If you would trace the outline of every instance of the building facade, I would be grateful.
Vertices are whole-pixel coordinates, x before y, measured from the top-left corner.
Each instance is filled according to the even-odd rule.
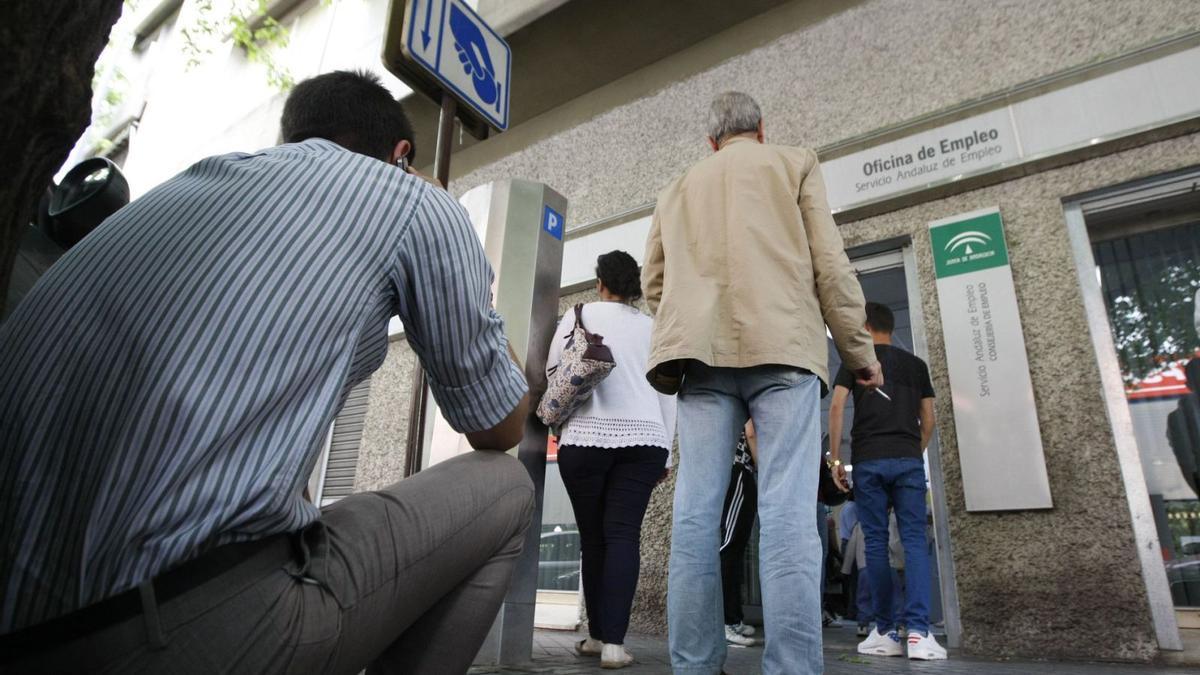
[[[901,344],[928,360],[937,393],[938,434],[929,454],[931,528],[941,615],[952,642],[977,655],[1147,661],[1180,649],[1200,602],[1200,510],[1196,492],[1200,421],[1184,372],[1199,348],[1196,297],[1200,282],[1200,5],[1186,0],[985,1],[853,0],[647,3],[479,0],[478,11],[506,34],[513,49],[513,126],[493,139],[456,141],[450,189],[457,194],[511,176],[543,182],[569,199],[561,310],[593,297],[595,255],[620,247],[641,258],[656,191],[705,155],[704,120],[709,99],[733,88],[752,94],[762,105],[768,142],[817,148],[840,230],[868,297],[891,305],[899,318]],[[205,155],[275,144],[284,95],[266,84],[262,69],[225,42],[190,70],[179,46],[197,11],[190,2],[144,3],[120,25],[133,41],[116,62],[125,64],[126,100],[75,154],[118,153],[136,195]],[[324,499],[385,485],[403,477],[414,358],[398,331],[385,362],[335,429],[315,487],[331,486]],[[336,68],[379,66],[390,3],[377,0],[274,2],[271,8],[292,39],[277,55],[297,79]],[[983,317],[981,364],[996,349],[1024,355],[1024,373],[998,367],[978,376],[951,293],[979,294],[966,275],[945,274],[946,248],[935,248],[930,223],[998,211],[1006,260],[986,302],[1015,311],[1016,322]],[[672,485],[657,488],[644,525],[642,574],[633,628],[663,633]],[[544,555],[561,557],[572,520],[559,495],[547,495]],[[435,105],[411,95],[420,164],[430,163]],[[1006,389],[1029,393],[995,409],[981,392]],[[570,575],[544,588],[571,588]]]

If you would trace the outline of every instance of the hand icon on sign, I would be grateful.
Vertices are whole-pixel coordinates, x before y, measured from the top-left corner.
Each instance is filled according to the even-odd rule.
[[[450,27],[454,37],[454,45],[465,73],[472,76],[475,93],[486,103],[495,105],[498,112],[500,104],[500,85],[496,80],[494,67],[483,35],[479,27],[455,4],[450,5]]]

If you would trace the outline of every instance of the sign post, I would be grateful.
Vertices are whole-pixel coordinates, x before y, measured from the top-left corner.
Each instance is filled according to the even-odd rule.
[[[1052,508],[1052,504],[1027,356],[999,209],[991,208],[930,222],[929,226],[966,505],[968,511],[995,511]]]
[[[448,186],[453,123],[456,117],[476,138],[486,138],[490,127],[501,131],[507,128],[509,119],[509,99],[512,57],[508,44],[462,0],[408,0],[401,17],[394,14],[385,38],[384,60],[386,67],[416,90],[440,105],[435,157],[434,177],[444,186]],[[405,475],[412,475],[421,469],[428,404],[428,388],[425,374],[418,364],[414,377],[409,420],[408,447]]]

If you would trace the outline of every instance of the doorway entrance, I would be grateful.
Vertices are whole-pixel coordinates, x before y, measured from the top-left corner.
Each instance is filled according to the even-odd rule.
[[[893,344],[924,359],[928,359],[916,275],[915,260],[910,243],[897,243],[896,248],[852,257],[851,261],[856,271],[866,299],[886,305],[894,314],[896,321]],[[931,630],[953,647],[959,646],[960,635],[948,538],[948,524],[945,513],[936,433],[927,452],[926,470],[929,508],[927,526],[929,551],[931,560]],[[829,534],[824,604],[829,613],[836,616],[846,630],[854,630],[857,620],[851,579],[840,573],[841,541],[849,538],[849,533],[840,530],[851,526],[851,519],[843,517],[844,504],[825,509],[824,516]],[[758,535],[757,525],[747,548],[744,579],[745,613],[750,620],[761,621],[761,592],[758,575]],[[853,400],[847,402],[841,447],[845,448],[843,460],[853,464],[853,450],[850,440],[853,417]],[[831,338],[827,338],[829,373],[833,378],[842,364]],[[828,449],[828,416],[830,396],[821,401],[823,446]]]

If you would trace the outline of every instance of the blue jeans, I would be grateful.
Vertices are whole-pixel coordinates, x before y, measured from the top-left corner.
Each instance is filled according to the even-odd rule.
[[[854,464],[854,488],[859,520],[864,532],[867,567],[877,629],[882,634],[895,629],[897,622],[904,624],[909,632],[927,633],[929,629],[930,573],[925,521],[925,502],[926,488],[923,461],[916,458],[863,460]],[[895,510],[898,528],[905,555],[905,588],[903,613],[892,607],[893,597],[892,571],[888,557],[888,506]]]
[[[821,547],[812,513],[816,502],[820,444],[819,379],[795,367],[769,366],[740,369],[709,367],[693,361],[688,366],[678,399],[680,461],[675,491],[668,597],[669,642],[674,672],[719,674],[726,658],[718,552],[720,521],[734,448],[746,418],[754,419],[758,441],[758,498],[760,529],[760,567],[765,633],[762,669],[765,674],[821,673],[823,666],[819,583]]]
[[[870,583],[869,574],[866,569],[855,570],[857,574],[856,603],[856,621],[859,626],[866,626],[873,623],[878,623],[875,617],[875,608]],[[903,589],[900,582],[900,573],[895,569],[891,569],[892,589],[892,606],[894,612],[903,605]]]

